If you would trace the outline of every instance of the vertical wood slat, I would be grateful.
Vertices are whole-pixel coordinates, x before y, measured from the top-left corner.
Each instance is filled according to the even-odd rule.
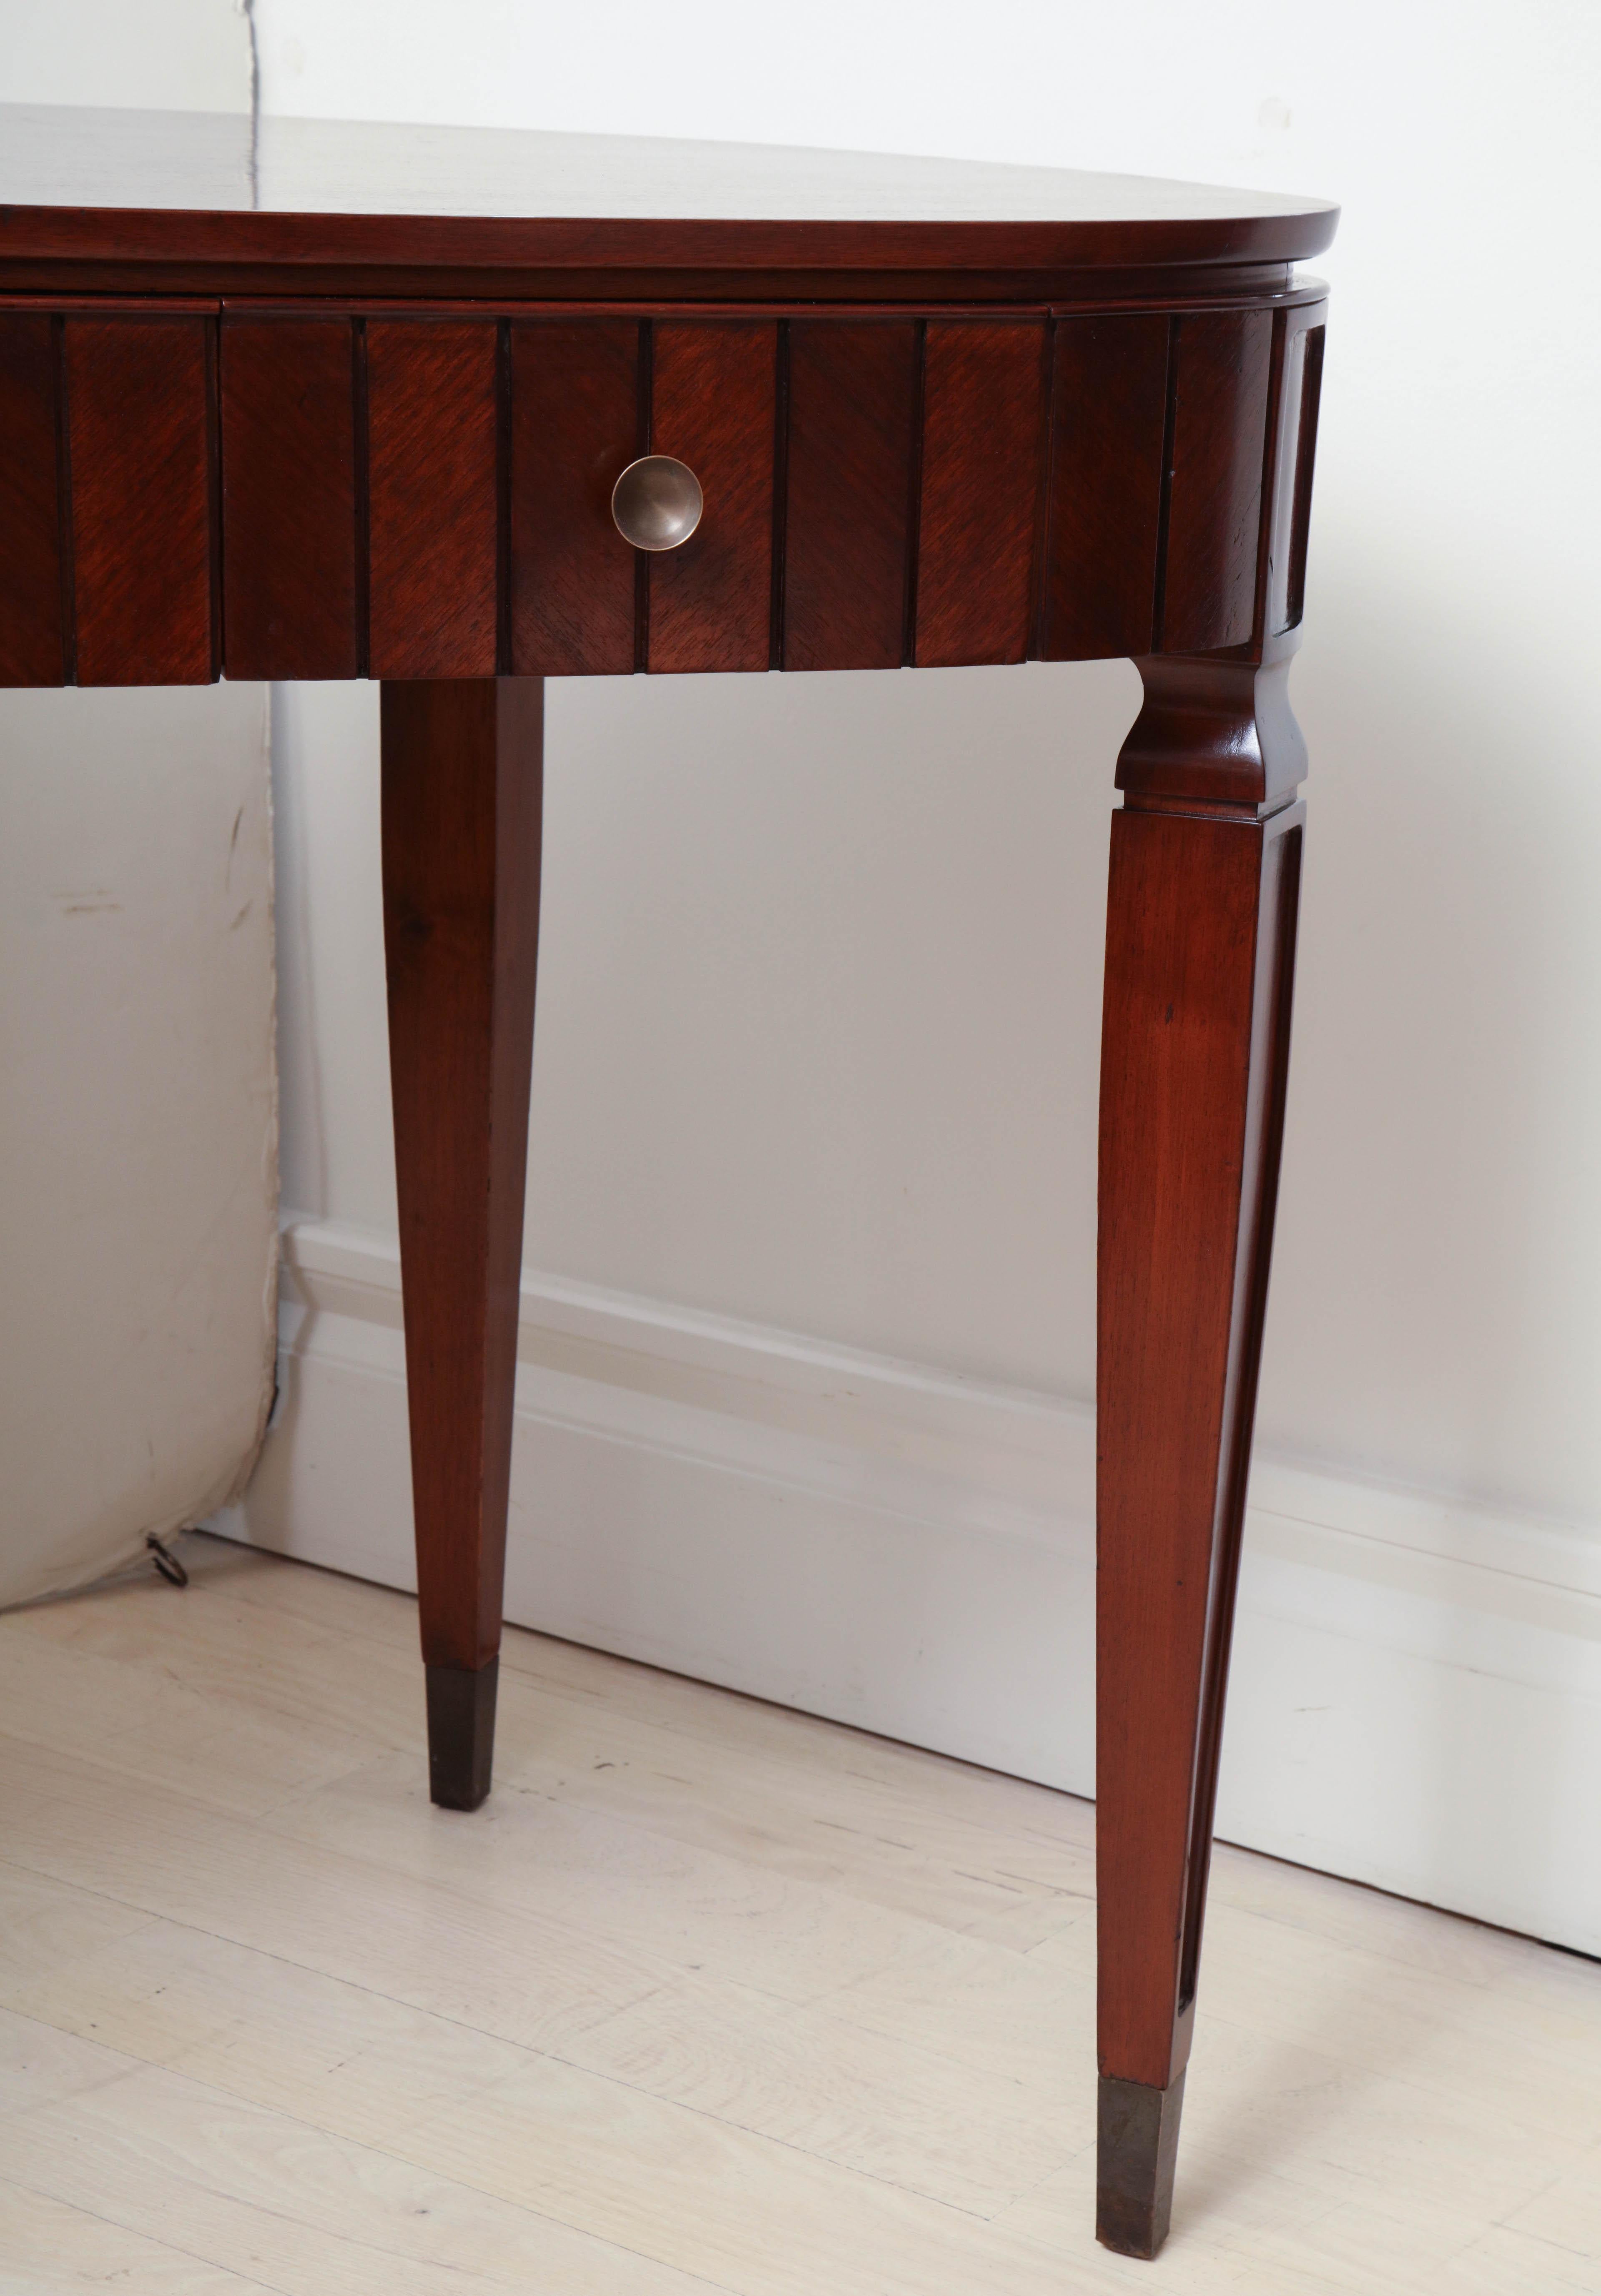
[[[768,668],[770,657],[777,324],[774,321],[659,322],[653,330],[652,450],[686,462],[701,480],[706,504],[700,528],[686,544],[650,560],[648,667],[656,671],[739,671]]]
[[[1326,304],[1285,314],[1286,337],[1279,394],[1274,499],[1270,519],[1264,625],[1270,636],[1299,625],[1301,618],[1325,336]]]
[[[356,460],[352,326],[347,318],[229,317],[222,325],[225,657],[230,676],[346,679],[359,674],[357,590]]]
[[[783,667],[789,669],[895,667],[901,662],[918,373],[917,330],[915,321],[791,321]]]
[[[0,315],[0,685],[61,685],[66,674],[62,572],[58,406],[55,334],[58,323],[47,314],[12,312]]]
[[[451,678],[494,676],[497,667],[499,545],[497,329],[494,321],[385,319],[366,324],[370,561],[370,673],[374,677]]]
[[[1152,647],[1168,391],[1169,321],[1164,314],[1100,316],[1057,322],[1054,360],[1049,534],[1042,652],[1047,659],[1087,660],[1146,654]]]
[[[1169,652],[1203,652],[1244,644],[1252,636],[1273,322],[1271,312],[1186,314],[1178,321],[1170,498],[1157,648]]]
[[[1021,661],[1027,656],[1033,619],[1035,554],[1044,431],[1046,327],[1044,322],[930,321],[926,331],[915,660],[920,666]]]
[[[71,530],[78,682],[94,685],[204,683],[215,676],[212,376],[206,317],[190,316],[67,317],[64,341],[70,461]]]
[[[634,668],[636,554],[618,533],[611,514],[611,493],[620,472],[636,456],[638,431],[640,326],[629,319],[534,320],[512,326],[511,618],[513,666],[517,675],[625,675]]]

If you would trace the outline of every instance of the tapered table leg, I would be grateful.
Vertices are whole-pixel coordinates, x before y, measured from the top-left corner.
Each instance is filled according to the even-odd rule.
[[[542,681],[485,679],[384,684],[382,692],[382,852],[389,1013],[417,1562],[432,1800],[450,1808],[475,1808],[489,1792],[504,1578],[538,938],[542,791]]]
[[[1098,2237],[1129,2256],[1154,2256],[1168,2230],[1186,2063],[1189,2052],[1284,1108],[1303,808],[1280,797],[1242,797],[1238,765],[1272,731],[1299,751],[1286,708],[1271,729],[1257,724],[1255,669],[1224,676],[1164,663],[1147,676],[1147,706],[1123,758],[1129,800],[1112,821],[1102,1070],[1098,1335],[1097,1830],[1100,2072]],[[1227,761],[1209,800],[1207,757]]]

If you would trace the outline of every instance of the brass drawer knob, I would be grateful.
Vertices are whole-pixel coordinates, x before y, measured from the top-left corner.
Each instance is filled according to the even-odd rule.
[[[623,539],[641,551],[661,553],[678,547],[694,533],[703,511],[703,493],[693,470],[671,456],[651,455],[635,461],[623,469],[611,496],[613,521]]]

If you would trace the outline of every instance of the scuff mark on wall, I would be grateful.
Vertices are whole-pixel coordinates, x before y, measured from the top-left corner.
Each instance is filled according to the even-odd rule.
[[[249,45],[249,137],[247,168],[250,208],[254,210],[259,205],[258,149],[260,109],[260,78],[258,33],[254,11],[255,0],[234,0],[235,11],[244,23]]]

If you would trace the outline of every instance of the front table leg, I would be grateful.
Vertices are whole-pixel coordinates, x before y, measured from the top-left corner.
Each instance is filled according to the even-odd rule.
[[[538,938],[542,793],[542,680],[479,679],[384,684],[382,689],[382,860],[389,1013],[415,1530],[432,1800],[448,1808],[474,1809],[489,1792],[507,1514]]]
[[[1268,724],[1260,722],[1254,668],[1196,665],[1192,689],[1182,664],[1160,666],[1119,775],[1130,796],[1112,822],[1101,1091],[1098,1367],[1097,1814],[1100,2105],[1097,2236],[1131,2256],[1154,2256],[1168,2229],[1184,2074],[1189,2050],[1283,1119],[1303,814],[1292,794],[1302,757],[1277,676]],[[1241,788],[1241,762],[1254,753],[1268,792],[1254,802]]]

